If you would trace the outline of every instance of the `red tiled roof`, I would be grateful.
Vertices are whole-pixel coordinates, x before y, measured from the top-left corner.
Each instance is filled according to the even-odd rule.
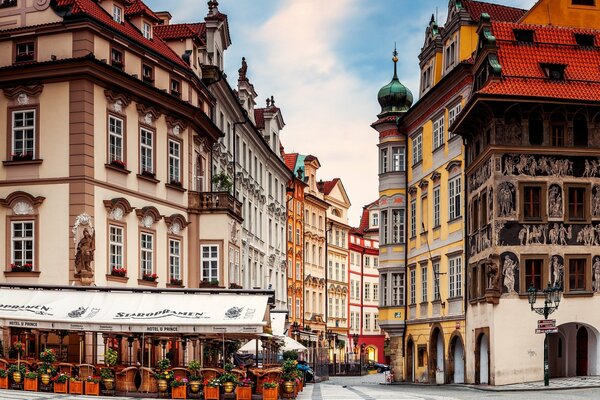
[[[359,232],[363,233],[369,229],[369,208],[374,205],[378,204],[379,200],[375,200],[375,201],[363,207],[363,211],[361,217],[359,226],[357,229]]]
[[[254,109],[254,113],[255,125],[258,129],[264,129],[265,127],[265,123],[264,114],[265,110],[264,108],[260,108],[258,109]]]
[[[157,22],[160,20],[156,14],[148,7],[144,4],[142,0],[133,0],[130,4],[125,10],[125,15],[128,17],[139,15],[144,15]]]
[[[577,46],[574,34],[582,33],[594,35],[596,39],[596,44],[600,44],[600,30],[592,30],[588,29],[492,22],[492,31],[497,41],[499,62],[502,67],[502,79],[490,81],[479,93],[490,94],[589,100],[596,101],[600,100],[600,52],[598,48],[589,48]],[[565,65],[565,80],[549,80],[540,64],[556,64]],[[513,29],[534,29],[534,44],[523,44],[515,41]]]
[[[298,153],[293,153],[291,154],[284,154],[284,162],[286,166],[290,171],[294,172],[294,171],[298,156]]]
[[[139,30],[138,28],[126,20],[121,23],[116,22],[102,7],[92,0],[57,0],[54,7],[59,8],[65,8],[70,7],[70,11],[65,16],[65,18],[84,15],[106,25],[141,45],[152,50],[173,62],[187,69],[190,67],[159,37],[154,36],[152,40],[146,39]]]
[[[206,40],[206,27],[205,23],[183,23],[181,24],[160,25],[154,26],[154,33],[165,41],[172,40],[198,37],[204,44]]]
[[[528,11],[523,9],[501,5],[478,1],[466,0],[462,1],[463,6],[470,15],[471,19],[478,22],[482,13],[486,13],[490,15],[492,21],[497,21],[516,22]]]
[[[337,183],[340,179],[338,178],[334,178],[333,180],[329,181],[319,181],[318,184],[319,191],[325,194],[326,195],[330,194],[330,193],[336,185]]]

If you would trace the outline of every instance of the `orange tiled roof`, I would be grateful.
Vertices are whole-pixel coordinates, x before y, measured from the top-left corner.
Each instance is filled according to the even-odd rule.
[[[284,162],[286,166],[290,171],[294,172],[298,156],[298,153],[294,153],[290,154],[284,154]]]
[[[165,41],[172,40],[198,37],[204,44],[206,40],[206,27],[205,23],[183,23],[181,24],[160,25],[154,26],[154,33]]]
[[[161,21],[158,17],[149,7],[144,4],[142,0],[132,0],[125,10],[125,15],[128,17],[139,15],[144,15],[156,22]]]
[[[501,79],[491,81],[477,93],[552,98],[561,99],[600,100],[600,47],[578,47],[574,34],[590,34],[595,36],[596,44],[600,44],[600,30],[563,27],[531,25],[499,22],[492,22],[492,33],[496,38],[498,49],[498,60],[503,69]],[[565,65],[565,80],[550,80],[546,75],[540,64],[556,64]],[[527,44],[516,42],[513,29],[534,29],[534,44]]]
[[[138,29],[126,19],[121,23],[116,22],[102,7],[92,0],[56,0],[54,7],[68,10],[64,18],[67,20],[72,17],[87,16],[126,36],[133,41],[145,47],[153,50],[157,53],[175,63],[189,70],[189,67],[164,41],[155,35],[152,40],[146,39]]]
[[[265,127],[265,123],[264,114],[265,110],[264,108],[260,108],[258,109],[254,109],[255,126],[259,129],[264,129]]]
[[[322,181],[318,182],[318,187],[319,191],[327,195],[331,192],[336,185],[337,183],[340,179],[338,178],[334,178],[333,180],[329,181]]]
[[[501,5],[478,1],[467,0],[463,0],[462,5],[469,14],[472,20],[478,22],[482,13],[486,13],[490,16],[492,21],[497,21],[516,22],[528,11],[523,9]]]

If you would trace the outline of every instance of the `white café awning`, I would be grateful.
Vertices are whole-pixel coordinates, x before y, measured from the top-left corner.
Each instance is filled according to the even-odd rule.
[[[277,339],[283,340],[283,345],[280,349],[280,351],[285,351],[294,350],[298,352],[306,352],[308,349],[303,345],[292,338],[287,336],[278,336]],[[252,339],[241,347],[238,351],[241,353],[250,354],[256,354],[256,339]],[[259,352],[262,348],[262,342],[260,339],[258,342]]]
[[[119,332],[137,332],[165,334],[191,333],[206,334],[238,333],[243,334],[260,334],[269,321],[268,296],[263,294],[231,294],[209,293],[151,292],[107,291],[60,289],[62,290],[0,288],[0,326],[36,329],[54,329],[76,331]]]

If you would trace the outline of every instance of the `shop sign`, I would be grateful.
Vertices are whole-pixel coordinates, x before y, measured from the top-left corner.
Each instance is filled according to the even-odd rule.
[[[21,327],[34,328],[38,327],[38,323],[37,322],[27,321],[8,321],[8,326],[13,327]]]
[[[145,330],[146,332],[159,333],[169,333],[178,332],[178,327],[174,326],[147,326]]]

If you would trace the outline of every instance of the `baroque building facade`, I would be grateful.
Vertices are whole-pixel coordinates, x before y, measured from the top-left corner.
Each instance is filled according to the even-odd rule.
[[[587,66],[596,64],[599,35],[597,12],[600,6],[594,2],[558,1],[541,0],[516,23],[498,21],[488,16],[481,19],[477,30],[479,43],[474,58],[472,96],[451,129],[466,140],[468,264],[467,285],[468,300],[466,348],[474,357],[467,359],[467,381],[500,385],[524,381],[540,380],[543,375],[544,337],[535,334],[537,316],[532,311],[527,300],[528,289],[533,287],[543,299],[543,290],[549,285],[562,291],[559,306],[551,318],[556,320],[557,330],[547,335],[550,377],[597,375],[598,371],[598,329],[600,322],[593,312],[581,311],[595,309],[600,279],[600,256],[596,250],[599,242],[597,223],[600,207],[598,160],[599,133],[597,128],[599,75],[597,71],[588,71]]]

